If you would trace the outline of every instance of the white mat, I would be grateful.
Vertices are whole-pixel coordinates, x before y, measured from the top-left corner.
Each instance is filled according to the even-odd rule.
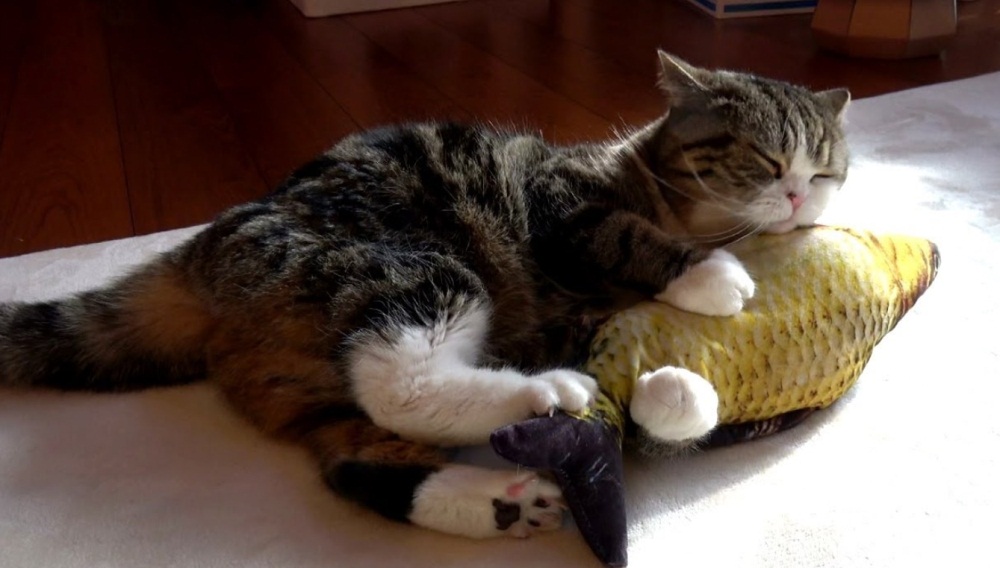
[[[855,102],[849,114],[856,168],[825,221],[929,236],[939,243],[944,260],[938,280],[877,351],[858,385],[839,404],[791,432],[746,445],[707,452],[679,462],[627,464],[632,566],[784,566],[998,566],[994,532],[1000,527],[1000,422],[994,418],[1000,398],[1000,139],[1000,74]],[[329,495],[303,452],[260,437],[222,405],[209,386],[198,386],[116,396],[0,392],[0,567],[285,567],[598,566],[573,527],[529,541],[472,542],[388,522]],[[46,298],[91,286],[192,232],[186,230],[0,260],[0,300]]]

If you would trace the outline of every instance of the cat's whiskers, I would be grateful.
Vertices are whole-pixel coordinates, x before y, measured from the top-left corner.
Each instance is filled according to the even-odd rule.
[[[714,200],[716,204],[727,203],[735,205],[735,210],[739,212],[745,205],[737,199],[720,194],[714,189],[707,184],[697,172],[697,169],[691,161],[687,153],[681,150],[680,153],[686,167],[700,187],[708,196]]]
[[[725,243],[730,243],[737,242],[757,233],[764,227],[760,224],[750,220],[745,220],[738,224],[725,230],[714,233],[698,234],[694,236],[696,241],[702,244]]]
[[[763,223],[753,222],[750,227],[750,230],[738,237],[733,240],[728,242],[728,244],[734,244],[754,235],[761,233],[765,229],[767,225]]]
[[[757,219],[745,217],[746,204],[737,199],[723,195],[712,188],[699,176],[686,154],[682,152],[682,156],[688,169],[704,193],[702,197],[697,197],[654,173],[644,166],[645,173],[648,177],[664,187],[693,201],[698,201],[717,206],[720,211],[703,213],[706,217],[726,220],[735,217],[741,220],[736,224],[717,232],[694,235],[694,239],[701,244],[708,245],[723,243],[731,244],[745,239],[750,236],[760,233],[768,224]]]
[[[739,232],[749,227],[754,226],[754,223],[748,220],[744,220],[737,224],[716,232],[706,233],[699,233],[694,236],[699,238],[703,238],[725,236],[730,236]]]
[[[701,188],[705,192],[705,196],[696,196],[661,177],[654,172],[640,155],[634,136],[630,136],[622,132],[619,143],[608,147],[612,152],[619,151],[626,153],[639,168],[643,174],[651,184],[651,188],[655,190],[657,184],[670,190],[675,193],[695,202],[707,202],[718,206],[728,213],[740,211],[744,206],[740,201],[734,198],[722,195],[707,185],[697,174],[684,153],[685,164],[691,172]]]
[[[676,185],[653,173],[649,172],[650,177],[663,186],[680,195],[692,201],[699,202],[704,202],[719,206],[728,213],[738,211],[741,206],[738,200],[720,195],[710,189],[699,178],[699,183],[706,191],[708,199],[701,197],[695,196]]]

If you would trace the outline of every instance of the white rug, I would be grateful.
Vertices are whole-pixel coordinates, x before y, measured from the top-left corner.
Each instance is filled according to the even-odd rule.
[[[853,174],[824,221],[929,236],[939,244],[943,262],[937,282],[879,347],[857,386],[838,404],[794,430],[768,439],[668,463],[626,462],[632,567],[998,566],[995,532],[1000,525],[1000,422],[995,418],[1000,400],[1000,142],[1000,73],[861,101],[850,108],[850,136],[855,155]],[[209,386],[197,386],[125,395],[68,395],[0,392],[0,567],[46,568],[219,567],[348,567],[599,566],[573,527],[529,541],[472,542],[385,521],[328,494],[304,453],[260,437],[222,405]],[[181,231],[0,260],[0,300],[47,298],[92,286],[193,232]],[[488,452],[473,452],[471,459],[489,461]]]

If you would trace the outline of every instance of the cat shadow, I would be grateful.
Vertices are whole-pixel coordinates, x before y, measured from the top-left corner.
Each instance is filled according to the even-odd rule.
[[[649,521],[668,515],[697,503],[764,473],[784,460],[813,439],[824,428],[832,422],[854,394],[850,392],[831,407],[814,412],[801,423],[789,429],[767,436],[723,447],[709,448],[670,458],[655,458],[640,456],[626,448],[624,455],[624,482],[628,524],[630,528],[647,525]]]
[[[171,550],[184,550],[194,558],[222,558],[235,565],[272,565],[275,559],[288,559],[275,565],[328,566],[332,559],[381,566],[397,565],[402,556],[413,567],[478,565],[484,557],[501,558],[507,565],[536,565],[541,557],[553,565],[600,566],[571,527],[527,540],[494,539],[482,541],[447,535],[388,520],[330,493],[308,453],[295,445],[266,438],[229,408],[212,386],[199,385],[114,395],[69,393],[0,391],[0,509],[15,511],[19,520],[8,527],[28,543],[36,525],[55,514],[55,526],[68,540],[52,543],[53,550],[70,550],[72,540],[110,542],[109,547],[73,552],[87,555],[97,564],[112,558],[123,565],[148,565],[150,558],[171,558]],[[463,452],[458,461],[502,466],[501,459],[473,448]],[[32,554],[29,543],[22,554]]]
[[[6,456],[0,474],[0,501],[46,498],[46,509],[72,521],[72,530],[125,543],[150,531],[163,535],[156,550],[199,543],[211,557],[246,558],[259,550],[259,541],[278,543],[267,554],[308,560],[307,565],[322,565],[326,559],[343,555],[345,546],[374,558],[406,552],[414,566],[432,566],[447,558],[457,565],[472,565],[486,553],[517,563],[548,555],[559,565],[599,566],[570,522],[561,531],[524,542],[472,540],[440,534],[389,521],[332,495],[324,486],[312,460],[298,447],[265,438],[228,408],[212,387],[194,386],[117,395],[0,392],[0,450]],[[776,465],[822,430],[849,400],[842,400],[832,408],[816,413],[794,428],[762,439],[667,460],[641,459],[626,453],[624,480],[629,530],[714,495]],[[460,450],[456,461],[490,467],[514,468],[485,446]],[[146,554],[146,548],[124,545],[115,555]]]

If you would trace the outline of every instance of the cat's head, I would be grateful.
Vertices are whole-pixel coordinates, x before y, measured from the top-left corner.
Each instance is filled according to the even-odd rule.
[[[844,89],[815,92],[786,83],[741,73],[698,68],[660,51],[660,85],[666,95],[669,108],[658,151],[656,172],[674,209],[692,234],[725,242],[758,231],[783,232],[814,223],[847,176],[848,153],[841,123],[851,95]]]

